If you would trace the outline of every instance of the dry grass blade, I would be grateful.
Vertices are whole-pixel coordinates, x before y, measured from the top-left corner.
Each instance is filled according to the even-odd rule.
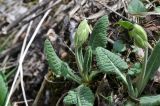
[[[35,37],[37,34],[42,24],[50,12],[51,10],[50,8],[44,15],[43,17],[39,23],[31,38],[24,51],[22,56],[21,57],[19,61],[23,62],[24,59],[32,43],[35,38]],[[15,76],[14,80],[12,84],[11,89],[7,98],[7,100],[5,106],[7,106],[12,95],[14,88],[16,82],[19,75],[21,71],[21,68],[18,68],[18,69]]]

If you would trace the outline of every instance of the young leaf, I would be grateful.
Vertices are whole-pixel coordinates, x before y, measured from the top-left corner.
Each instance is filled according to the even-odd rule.
[[[90,28],[88,24],[86,19],[84,19],[79,25],[75,35],[74,42],[75,48],[77,48],[81,47],[86,40],[87,40],[88,36],[91,31],[90,32]]]
[[[2,73],[0,73],[0,106],[4,106],[5,101],[7,96],[8,90],[8,89],[4,80],[4,75],[3,77]]]
[[[96,58],[97,64],[100,70],[108,74],[109,73],[114,73],[120,76],[127,85],[126,77],[122,74],[121,70],[124,70],[128,68],[128,66],[126,62],[118,56],[111,52],[101,47],[97,47],[96,52]]]
[[[76,99],[78,98],[77,95],[78,95],[76,91],[72,90],[71,89],[68,93],[67,97],[66,95],[63,101],[66,105],[77,104],[78,100]]]
[[[66,78],[71,79],[77,82],[78,83],[80,83],[81,79],[80,80],[79,76],[75,75],[72,70],[68,65],[69,64],[67,64],[59,59],[59,58],[56,54],[52,46],[52,45],[49,40],[46,40],[45,43],[44,47],[44,51],[48,61],[50,67],[55,74],[58,75],[62,76]]]
[[[135,45],[141,48],[146,48],[148,45],[148,41],[147,34],[143,27],[137,24],[134,24],[133,27],[133,29],[129,31],[130,38],[131,36],[134,40]]]
[[[118,24],[125,28],[126,29],[131,30],[133,28],[133,24],[131,22],[127,21],[126,21],[121,20],[116,23]]]
[[[61,75],[61,64],[62,62],[57,55],[54,50],[50,41],[47,39],[46,41],[45,39],[44,48],[44,52],[45,54],[49,65],[52,70],[52,72],[53,70],[56,75]]]
[[[157,96],[148,96],[140,97],[140,106],[160,106],[160,95],[155,95]]]
[[[75,104],[77,105],[75,106],[93,106],[94,104],[94,95],[90,89],[91,88],[89,88],[84,85],[80,85],[79,87],[73,90],[69,91],[67,96],[65,97],[63,101],[64,101],[64,103],[68,105]]]
[[[107,41],[106,32],[106,28],[107,28],[109,23],[108,18],[107,16],[104,16],[100,18],[95,25],[93,29],[93,31],[90,37],[89,42],[89,46],[91,46],[92,50],[95,50],[97,46],[98,47],[104,47],[105,49]]]
[[[62,61],[61,68],[61,69],[62,74],[60,75],[69,79],[71,79],[76,82],[80,84],[81,80],[81,79],[78,75],[74,74],[72,69],[69,67],[67,63],[63,62]]]
[[[128,8],[128,12],[132,14],[140,14],[142,12],[146,12],[146,9],[143,3],[139,0],[133,0],[129,3]]]

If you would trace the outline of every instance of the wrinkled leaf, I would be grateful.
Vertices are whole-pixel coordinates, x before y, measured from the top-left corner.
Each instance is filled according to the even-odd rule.
[[[90,89],[91,88],[89,88],[84,85],[80,85],[79,87],[73,90],[69,91],[67,96],[65,96],[64,100],[63,100],[65,104],[69,105],[74,104],[76,104],[76,106],[93,106],[94,104],[94,95]]]
[[[73,73],[73,70],[69,67],[67,63],[63,62],[62,62],[61,66],[61,70],[62,74],[60,75],[66,78],[71,79],[77,82],[78,83],[82,82],[81,81],[81,78],[77,75]]]
[[[94,27],[91,35],[89,41],[89,46],[91,46],[92,50],[94,50],[98,47],[104,47],[105,49],[107,41],[107,39],[106,35],[107,37],[106,30],[109,24],[108,17],[106,16],[104,16],[100,18],[97,22]]]
[[[140,98],[140,106],[160,106],[160,95],[155,95],[157,96],[145,96]]]
[[[128,8],[128,12],[132,14],[140,14],[142,12],[146,12],[146,9],[143,3],[139,0],[133,0],[129,3]]]
[[[126,79],[124,75],[123,75],[121,71],[127,69],[128,67],[127,63],[117,55],[116,55],[113,53],[101,47],[98,47],[96,50],[96,58],[97,64],[100,70],[108,74],[111,73],[113,73],[119,75],[120,79],[121,77],[126,84]]]
[[[48,63],[53,72],[57,75],[61,75],[62,74],[61,71],[61,66],[62,62],[57,55],[54,50],[50,41],[48,39],[45,41],[44,48],[44,52],[46,56]]]
[[[59,58],[56,54],[52,46],[51,42],[47,39],[45,42],[44,47],[44,52],[45,54],[49,65],[52,70],[56,75],[65,77],[66,78],[71,79],[77,82],[78,83],[80,83],[80,79],[79,76],[75,75],[72,70],[68,65],[68,64],[59,59]]]
[[[72,104],[77,104],[78,101],[77,100],[78,97],[76,96],[78,95],[77,92],[76,92],[72,90],[69,91],[67,96],[65,96],[64,100],[63,100],[65,104],[69,105]]]
[[[111,71],[111,72],[115,70],[115,67],[121,70],[124,70],[128,68],[128,66],[126,62],[117,55],[116,55],[113,53],[101,47],[98,47],[96,50],[96,55],[97,63],[101,68],[102,69],[107,71]]]

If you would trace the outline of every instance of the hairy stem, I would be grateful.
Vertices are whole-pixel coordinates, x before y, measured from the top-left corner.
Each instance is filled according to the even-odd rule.
[[[83,59],[82,48],[81,47],[79,48],[75,48],[75,54],[76,62],[80,73],[82,76],[83,69],[82,65],[83,63]]]
[[[145,85],[144,81],[145,82],[144,78],[145,80],[146,70],[147,63],[148,57],[148,47],[146,47],[145,50],[145,54],[142,67],[142,70],[138,78],[139,78],[137,82],[138,96],[141,94],[145,86]]]

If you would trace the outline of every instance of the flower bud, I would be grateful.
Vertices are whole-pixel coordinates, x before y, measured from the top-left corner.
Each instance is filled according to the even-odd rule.
[[[75,48],[77,48],[83,45],[83,43],[87,40],[88,36],[91,31],[86,19],[84,19],[79,25],[74,38],[74,42]]]
[[[135,45],[141,48],[144,48],[148,46],[148,43],[147,34],[143,28],[139,25],[138,24],[134,24],[133,28],[130,32],[129,30],[129,34],[132,38],[133,37]]]

